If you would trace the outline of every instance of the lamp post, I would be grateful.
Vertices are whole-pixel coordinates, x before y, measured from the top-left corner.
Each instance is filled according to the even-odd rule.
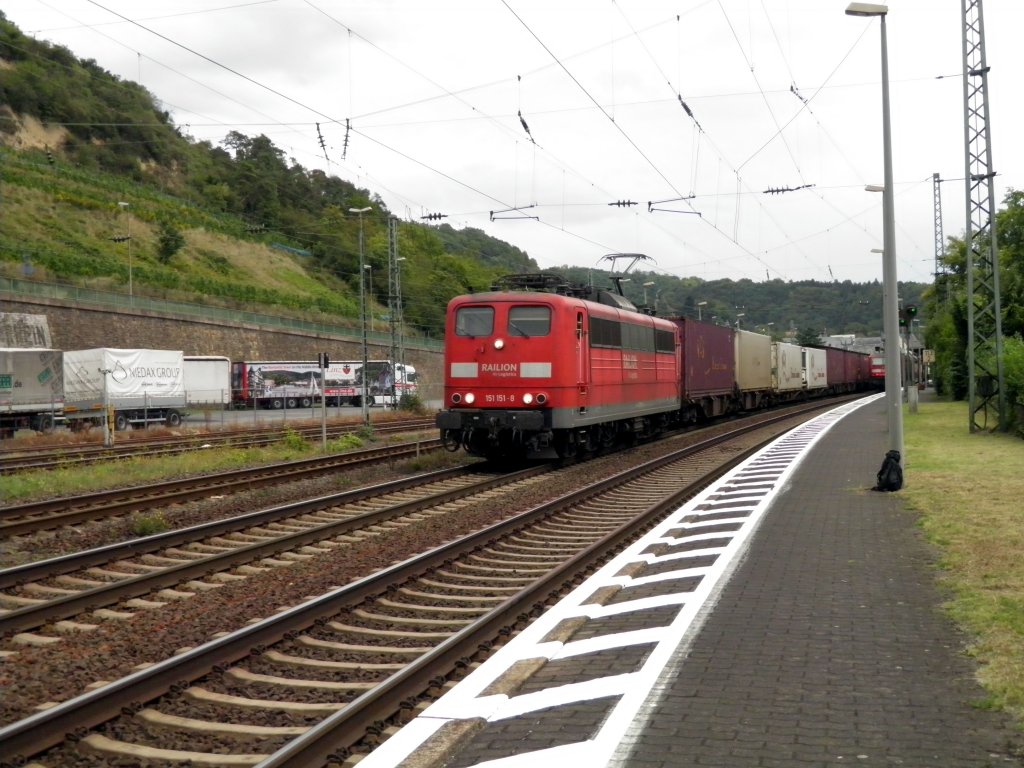
[[[364,426],[369,426],[368,393],[367,379],[368,357],[368,345],[366,307],[366,291],[364,281],[364,274],[366,266],[364,262],[364,243],[363,214],[373,211],[372,206],[363,208],[350,208],[348,212],[357,214],[359,218],[359,269],[360,305],[362,348],[362,368],[361,372],[362,386],[362,395],[360,399],[363,422]]]
[[[736,326],[738,330],[741,326],[741,318],[745,316],[745,313],[738,313],[736,317]]]
[[[644,293],[644,305],[647,306],[648,302],[648,297],[647,288],[655,285],[655,281],[647,281],[642,284]]]
[[[131,224],[131,216],[128,212],[127,225],[127,243],[128,255],[129,277],[129,291],[130,305],[134,305],[133,292],[133,276],[132,253]],[[118,205],[122,210],[127,212],[130,204],[124,201],[119,201]]]
[[[400,401],[402,386],[407,383],[404,362],[404,339],[402,327],[401,274],[401,263],[407,259],[396,255],[397,250],[392,250],[391,254],[393,258],[390,263],[388,293],[389,319],[391,334],[392,398],[392,408],[396,409]],[[396,224],[393,218],[391,224]]]
[[[869,3],[853,2],[846,9],[847,16],[880,17],[884,178],[883,197],[883,326],[886,339],[885,347],[886,359],[885,388],[889,438],[889,450],[899,451],[901,465],[905,463],[901,387],[901,361],[899,345],[897,264],[895,246],[894,188],[892,161],[886,19],[888,8],[884,5]],[[868,191],[879,191],[873,185]]]
[[[702,319],[702,307],[707,305],[709,303],[706,301],[702,301],[697,303],[698,315],[698,320],[701,321]]]

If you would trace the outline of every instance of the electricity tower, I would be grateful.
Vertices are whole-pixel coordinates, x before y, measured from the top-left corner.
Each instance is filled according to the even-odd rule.
[[[994,191],[994,173],[992,161],[987,79],[989,68],[986,62],[982,0],[961,0],[963,19],[963,84],[965,115],[965,159],[966,215],[965,247],[967,286],[968,359],[967,363],[970,431],[988,428],[988,415],[993,409],[997,417],[997,427],[1004,431],[1008,425],[1002,353],[1002,332]]]

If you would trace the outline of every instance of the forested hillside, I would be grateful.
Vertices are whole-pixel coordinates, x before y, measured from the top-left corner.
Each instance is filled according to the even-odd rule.
[[[111,75],[92,61],[80,61],[69,50],[27,37],[0,15],[0,173],[4,226],[0,232],[0,271],[9,276],[69,282],[99,288],[136,293],[283,313],[325,315],[338,324],[358,318],[359,218],[349,210],[373,206],[362,222],[373,312],[386,315],[389,210],[372,191],[293,161],[267,137],[230,131],[218,145],[191,140],[144,87]],[[881,284],[715,280],[638,272],[622,288],[636,304],[648,303],[662,314],[686,314],[778,333],[810,327],[821,333],[881,334]],[[485,290],[502,273],[534,271],[538,266],[528,253],[475,229],[401,221],[398,233],[405,318],[415,330],[437,336],[447,300],[460,292]],[[568,266],[559,270],[572,280],[608,285],[606,271]],[[905,302],[920,302],[924,284],[901,285]]]

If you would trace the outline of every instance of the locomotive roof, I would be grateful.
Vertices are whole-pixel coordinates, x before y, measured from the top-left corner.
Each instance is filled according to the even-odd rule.
[[[492,285],[490,291],[473,295],[476,300],[507,300],[512,295],[519,296],[525,294],[536,296],[544,295],[578,299],[614,307],[626,311],[644,313],[622,294],[620,285],[617,293],[590,285],[569,283],[564,277],[556,273],[541,272],[506,275],[500,278]]]

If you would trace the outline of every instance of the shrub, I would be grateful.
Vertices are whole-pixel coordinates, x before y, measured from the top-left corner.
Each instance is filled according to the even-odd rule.
[[[412,393],[406,393],[401,396],[398,405],[398,409],[404,411],[410,412],[418,415],[422,415],[426,413],[426,408],[418,394]]]
[[[305,438],[292,427],[286,427],[281,439],[281,443],[287,448],[295,450],[304,450],[307,446],[307,442]]]
[[[135,535],[141,537],[154,535],[168,530],[170,526],[168,522],[162,513],[156,511],[156,513],[134,516],[132,522],[132,530]]]
[[[329,451],[334,452],[338,452],[358,449],[364,446],[364,441],[356,434],[350,433],[342,435],[335,439],[330,441],[328,445]]]

